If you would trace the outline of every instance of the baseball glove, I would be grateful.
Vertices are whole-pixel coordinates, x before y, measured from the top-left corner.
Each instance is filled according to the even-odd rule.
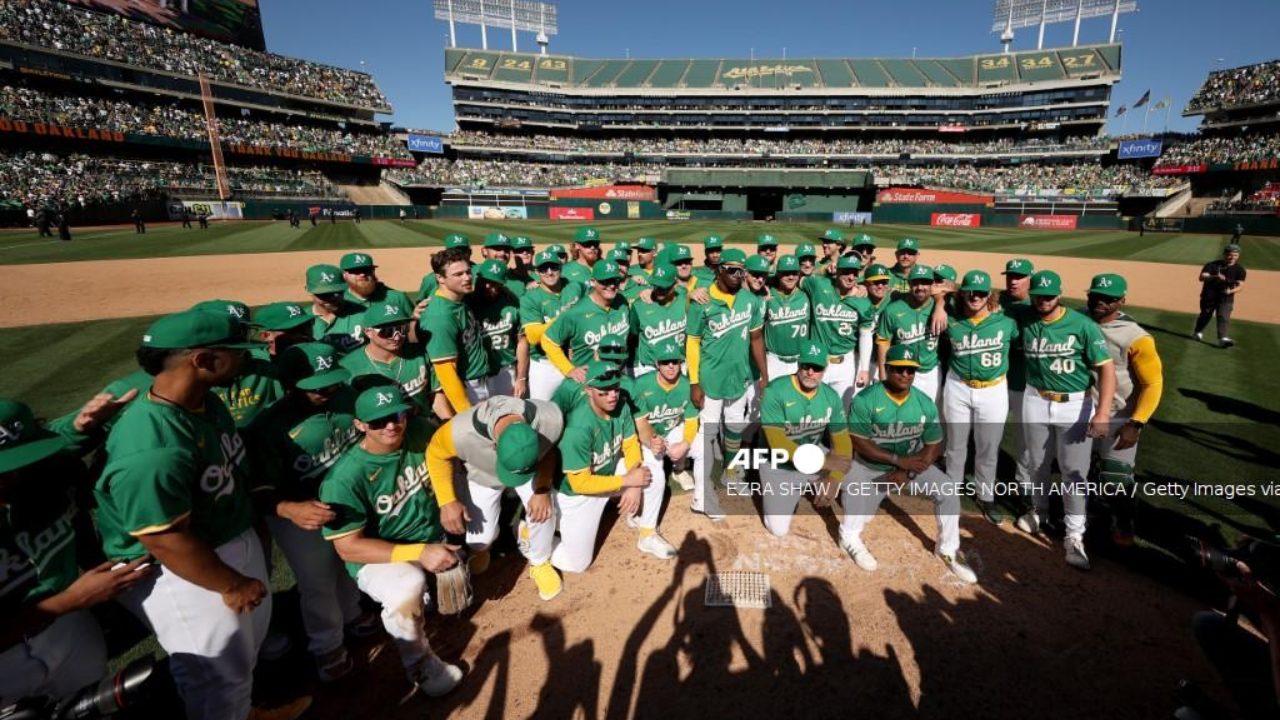
[[[439,612],[443,615],[456,615],[460,614],[470,607],[474,599],[468,563],[467,552],[458,552],[458,563],[453,567],[436,575],[437,607]]]

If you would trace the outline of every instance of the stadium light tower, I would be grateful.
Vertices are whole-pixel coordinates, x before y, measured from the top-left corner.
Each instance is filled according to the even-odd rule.
[[[1013,39],[1013,32],[1018,29],[1039,26],[1037,49],[1043,49],[1045,26],[1074,21],[1073,46],[1078,45],[1080,24],[1083,19],[1111,16],[1111,30],[1109,42],[1115,43],[1119,14],[1137,11],[1137,0],[995,0],[991,32],[1001,32],[1001,40],[1007,51]]]
[[[487,49],[487,27],[511,29],[512,50],[518,52],[517,31],[537,32],[537,44],[545,55],[550,35],[558,34],[556,6],[550,3],[527,0],[434,0],[434,18],[449,22],[450,46],[457,47],[455,27],[457,23],[479,25],[481,29],[482,49]]]

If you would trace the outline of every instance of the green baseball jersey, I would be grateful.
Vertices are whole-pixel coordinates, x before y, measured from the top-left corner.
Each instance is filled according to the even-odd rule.
[[[591,269],[578,261],[574,260],[563,265],[561,273],[562,277],[573,283],[586,287],[591,283]]]
[[[651,301],[637,300],[631,307],[630,325],[637,337],[636,363],[641,365],[656,366],[654,350],[668,341],[684,348],[688,310],[685,301],[677,294],[665,305]]]
[[[517,269],[509,269],[508,273],[508,277],[504,284],[507,289],[517,300],[527,291],[529,283],[535,279],[525,274],[518,274]]]
[[[831,280],[815,276],[811,276],[803,279],[802,288],[809,297],[812,306],[811,321],[812,338],[827,348],[831,356],[842,356],[857,349],[859,330],[874,328],[874,313],[866,299],[852,296],[842,297]]]
[[[871,311],[875,322],[878,325],[880,317],[893,299],[889,293],[886,293],[884,297],[877,303],[873,301],[870,297],[866,297],[867,304]]]
[[[690,384],[685,376],[679,376],[674,386],[667,387],[660,377],[658,372],[650,372],[635,380],[629,393],[635,417],[644,417],[659,436],[665,436],[682,425],[685,420],[698,417],[698,410],[690,400]]]
[[[772,380],[766,387],[761,406],[761,423],[763,427],[781,429],[790,441],[798,445],[814,444],[831,449],[833,435],[846,432],[846,417],[840,395],[826,383],[819,383],[812,394],[801,391],[794,374]],[[789,460],[782,469],[795,471],[794,466]]]
[[[118,418],[118,414],[102,423],[98,431],[90,436],[82,436],[74,430],[74,422],[81,408],[77,407],[66,414],[47,423],[48,429],[66,437],[78,446],[72,449],[77,452],[88,452],[108,435]],[[143,370],[137,370],[108,384],[101,392],[108,393],[117,398],[132,390],[137,390],[140,396],[148,391],[153,383],[154,378]]]
[[[546,335],[564,350],[575,365],[583,365],[590,361],[601,340],[610,335],[626,337],[630,335],[630,308],[622,296],[616,296],[608,307],[602,307],[589,295],[570,307],[563,310],[546,331]]]
[[[453,360],[457,363],[458,376],[466,381],[487,377],[490,373],[489,358],[481,337],[481,330],[479,322],[467,303],[455,301],[437,293],[428,305],[421,318],[420,327],[427,332],[426,352],[431,363]]]
[[[479,299],[477,294],[474,301],[469,302],[480,325],[481,337],[487,356],[491,374],[498,372],[501,368],[509,366],[514,369],[517,361],[516,346],[522,333],[520,319],[519,299],[509,292],[502,294],[497,300]]]
[[[619,461],[623,458],[622,445],[625,440],[636,436],[634,419],[628,404],[620,401],[613,412],[604,417],[599,417],[589,404],[584,403],[566,416],[564,432],[559,445],[564,473],[560,479],[558,491],[569,496],[577,495],[567,478],[569,473],[587,470],[594,475],[613,475]]]
[[[1009,363],[1009,371],[1007,377],[1008,386],[1011,391],[1018,392],[1024,391],[1026,382],[1025,357],[1021,343],[1015,343],[1010,352]],[[1030,299],[1015,300],[1005,292],[999,293],[1000,311],[1014,318],[1018,323],[1019,312],[1030,312],[1031,304]]]
[[[910,293],[910,284],[908,278],[909,270],[900,268],[896,265],[889,270],[889,288],[890,298],[894,295],[905,295]]]
[[[230,384],[224,387],[217,387],[212,390],[226,405],[238,427],[242,428],[247,426],[257,414],[284,395],[284,388],[277,378],[275,368],[270,355],[265,349],[255,348],[249,352],[249,356],[240,373]]]
[[[1106,341],[1096,322],[1083,313],[1064,307],[1062,313],[1057,319],[1046,322],[1032,311],[1020,313],[1030,321],[1021,326],[1022,346],[1025,357],[1026,385],[1042,390],[1063,393],[1083,392],[1089,388],[1092,379],[1091,368],[1112,361]]]
[[[437,501],[429,479],[425,457],[428,443],[438,424],[425,417],[414,417],[409,421],[400,451],[379,455],[370,453],[357,443],[350,448],[330,470],[320,485],[319,499],[330,506],[336,517],[322,531],[325,538],[332,540],[363,530],[364,536],[399,544],[429,543],[439,541],[444,535]],[[346,567],[354,578],[362,564],[347,562]]]
[[[716,269],[704,265],[696,267],[692,270],[692,276],[696,282],[693,287],[698,288],[708,288],[714,284],[716,279]]]
[[[565,298],[564,293],[568,283],[561,282],[561,291],[557,293],[549,290],[541,284],[527,291],[520,299],[519,305],[521,330],[528,326],[549,323],[557,317],[564,307]],[[545,359],[546,356],[539,344],[530,346],[530,360]]]
[[[365,343],[362,324],[363,313],[358,306],[347,305],[335,315],[332,321],[316,316],[312,325],[312,336],[317,341],[329,344],[342,354],[349,353]]]
[[[196,413],[144,396],[125,408],[106,443],[107,462],[94,490],[98,506],[96,518],[107,558],[129,560],[148,553],[135,536],[169,528],[186,516],[191,534],[211,547],[221,546],[251,527],[251,502],[243,466],[247,452],[229,411],[215,395],[207,395],[203,412]]]
[[[353,424],[355,391],[343,385],[321,408],[315,408],[304,400],[288,397],[264,411],[243,433],[253,462],[252,484],[256,488],[273,489],[282,499],[298,501],[318,498],[320,481],[343,454],[361,438],[360,434]]]
[[[414,303],[405,292],[391,288],[380,282],[368,298],[363,298],[355,294],[349,289],[344,292],[344,300],[353,305],[358,306],[361,312],[374,305],[384,304],[395,304],[401,306],[408,315],[412,315],[414,308]]]
[[[553,394],[551,400],[561,411],[562,415],[567,417],[570,413],[584,404],[587,398],[582,384],[571,378],[566,377],[557,387]],[[620,378],[621,397],[619,401],[629,405],[635,415],[635,405],[632,399],[636,380],[625,375]]]
[[[919,453],[925,446],[942,442],[943,433],[936,404],[923,392],[912,387],[906,398],[899,400],[893,397],[883,383],[876,383],[854,397],[849,414],[849,431],[856,437],[870,440],[882,450],[903,457]],[[871,462],[864,458],[858,459],[869,467],[886,472],[895,469],[892,465]]]
[[[1008,375],[1010,350],[1019,336],[1017,324],[1010,318],[1002,314],[988,314],[978,320],[950,317],[946,333],[950,353],[947,366],[949,372],[962,380],[987,382]]]
[[[700,353],[700,384],[706,396],[716,399],[734,400],[744,395],[747,385],[756,377],[750,350],[750,333],[762,328],[764,323],[763,304],[758,296],[743,287],[731,298],[727,298],[717,290],[712,292],[708,303],[690,306],[687,336],[701,338]]]
[[[6,505],[0,505],[0,592],[0,608],[11,614],[64,590],[78,578],[74,521],[77,512],[74,497],[75,492],[66,475],[56,472],[61,466],[47,460],[38,464],[39,475],[31,473],[26,480],[10,484]]]
[[[425,299],[432,298],[439,288],[438,276],[433,271],[424,275],[420,283],[416,299],[420,302]]]
[[[798,289],[787,295],[775,287],[771,292],[765,307],[764,339],[766,348],[772,354],[789,361],[798,357],[802,344],[808,340],[812,306],[808,294]]]
[[[382,376],[395,382],[409,399],[426,412],[431,409],[431,394],[437,387],[438,383],[425,355],[419,346],[406,346],[401,355],[396,356],[389,362],[374,360],[369,354],[369,347],[362,348],[341,358],[338,364],[351,373],[351,381],[354,385],[357,378],[370,375]]]
[[[914,308],[905,300],[901,299],[892,301],[881,314],[876,329],[877,339],[889,341],[891,345],[907,345],[914,351],[920,364],[920,372],[928,372],[938,366],[938,337],[929,332],[930,321],[935,302],[932,297],[918,308]]]

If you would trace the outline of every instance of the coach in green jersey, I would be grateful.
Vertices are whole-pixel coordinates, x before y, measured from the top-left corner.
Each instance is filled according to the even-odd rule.
[[[550,324],[564,308],[576,300],[568,291],[568,282],[561,277],[562,261],[556,253],[550,250],[545,250],[535,255],[535,268],[539,284],[527,291],[520,301],[520,319],[522,331],[530,347],[529,398],[534,399],[550,399],[564,376],[547,357],[541,346],[541,340]]]
[[[892,301],[880,315],[876,329],[879,375],[885,378],[885,360],[889,348],[896,345],[904,345],[910,348],[919,366],[914,378],[914,390],[923,392],[936,402],[939,385],[938,349],[938,337],[930,332],[930,323],[936,302],[932,294],[934,279],[932,269],[923,265],[913,265],[910,271],[910,293],[903,297]]]
[[[432,267],[440,282],[440,287],[422,315],[419,328],[426,333],[426,352],[443,393],[454,413],[463,411],[473,403],[488,397],[489,359],[481,339],[480,325],[470,305],[463,300],[475,290],[471,268],[461,249],[448,249],[432,255]]]
[[[430,697],[445,695],[461,681],[462,669],[441,660],[432,649],[423,625],[427,595],[427,573],[439,573],[457,564],[459,546],[445,544],[438,505],[427,474],[426,455],[429,439],[437,427],[433,421],[413,414],[410,403],[396,387],[375,387],[362,392],[355,401],[355,426],[363,437],[335,464],[320,486],[320,499],[336,516],[322,530],[356,581],[359,589],[381,604],[384,627],[394,641],[408,679]]]
[[[859,291],[860,260],[854,254],[835,259],[836,274],[830,277],[816,273],[804,279],[800,285],[809,297],[812,306],[811,339],[830,353],[829,364],[825,371],[823,381],[835,390],[846,404],[868,381],[873,342],[874,313]]]
[[[943,434],[936,405],[930,397],[911,386],[920,365],[912,348],[902,344],[889,347],[884,363],[886,370],[883,381],[872,386],[855,398],[850,412],[849,427],[853,439],[855,458],[845,486],[845,514],[841,529],[841,545],[859,567],[871,573],[879,565],[862,540],[862,533],[889,491],[929,495],[934,501],[939,534],[936,553],[953,575],[966,583],[976,583],[977,577],[960,553],[959,513],[960,503],[959,487],[934,465],[942,449]]]
[[[421,346],[409,343],[408,336],[411,319],[398,304],[385,304],[368,309],[362,322],[367,342],[363,347],[341,358],[339,364],[349,372],[354,386],[361,387],[367,384],[366,376],[380,376],[397,385],[422,413],[430,412],[433,408],[432,372]]]
[[[526,397],[528,393],[529,347],[521,328],[519,301],[506,287],[507,267],[497,260],[486,260],[477,267],[478,289],[467,299],[480,325],[481,336],[488,356],[490,374],[486,380],[490,396],[499,395]]]
[[[560,314],[551,324],[543,336],[541,346],[546,355],[563,375],[581,382],[585,379],[585,367],[602,338],[611,335],[629,336],[630,332],[630,308],[619,292],[625,277],[615,263],[601,260],[592,270],[592,289],[587,296]]]
[[[307,268],[305,289],[312,297],[310,313],[313,317],[312,326],[312,338],[332,345],[342,354],[352,351],[364,343],[364,336],[360,324],[363,308],[347,301],[345,297],[346,285],[342,280],[341,270],[335,265],[319,264]]]
[[[764,338],[768,376],[774,379],[795,373],[800,350],[808,342],[811,319],[811,305],[808,295],[799,289],[801,279],[798,259],[792,255],[778,257],[774,279],[765,308]]]
[[[636,377],[653,372],[657,364],[655,352],[658,347],[671,343],[683,348],[685,344],[688,310],[683,294],[676,290],[676,271],[674,267],[664,264],[656,267],[648,280],[651,290],[647,299],[639,298],[631,305],[630,326],[637,338],[636,365],[634,371]]]

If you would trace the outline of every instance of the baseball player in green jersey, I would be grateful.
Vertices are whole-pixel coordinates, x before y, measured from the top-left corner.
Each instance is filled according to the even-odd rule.
[[[720,264],[723,251],[723,238],[718,235],[708,235],[703,239],[704,259],[704,265],[691,271],[696,282],[689,289],[708,288],[714,284],[716,280],[717,270]]]
[[[707,304],[690,306],[686,349],[692,402],[700,409],[699,442],[708,461],[715,456],[708,452],[709,445],[717,436],[726,468],[739,449],[742,434],[751,420],[749,410],[768,381],[763,335],[764,305],[760,298],[743,288],[745,255],[740,249],[732,248],[722,253],[715,283],[709,291],[710,300]],[[703,498],[712,491],[705,477],[695,476],[695,497]],[[728,468],[722,478],[727,482],[741,480],[741,469]]]
[[[800,497],[807,492],[815,494],[814,503],[819,507],[829,505],[838,494],[844,475],[849,471],[852,453],[843,402],[836,391],[823,381],[823,374],[828,365],[830,351],[813,341],[807,341],[801,346],[796,373],[775,378],[765,389],[761,412],[761,420],[769,449],[784,451],[789,460],[780,466],[768,466],[760,468],[764,525],[776,537],[787,536]],[[796,465],[797,449],[809,445],[823,459],[816,468],[806,466],[803,470]],[[799,463],[806,465],[803,450]]]
[[[477,266],[477,291],[466,298],[480,324],[481,337],[488,356],[488,363],[491,372],[486,381],[490,395],[526,397],[528,393],[529,345],[521,329],[519,299],[506,288],[507,268],[500,260],[489,259]]]
[[[778,258],[778,252],[779,242],[775,236],[766,233],[758,235],[756,239],[756,253],[767,260],[771,269],[776,265]]]
[[[541,340],[551,322],[560,314],[567,300],[567,282],[561,276],[562,260],[551,250],[545,250],[537,254],[534,262],[539,284],[527,291],[520,299],[520,319],[522,330],[530,348],[529,398],[543,400],[549,399],[565,377],[548,358],[541,347]]]
[[[511,238],[513,268],[512,279],[523,281],[526,285],[537,281],[533,275],[534,259],[536,252],[533,242],[528,236],[518,235]]]
[[[591,277],[591,270],[601,258],[600,235],[597,229],[593,227],[582,227],[575,230],[573,252],[573,261],[565,264],[562,269],[562,275],[571,282],[586,286],[590,285]]]
[[[471,306],[463,300],[475,290],[471,267],[460,249],[448,249],[432,255],[432,267],[440,282],[440,287],[422,315],[419,328],[427,334],[426,351],[443,393],[454,414],[489,396],[488,378],[490,374],[489,359],[481,338],[481,329]]]
[[[801,281],[801,289],[808,295],[811,305],[811,339],[830,353],[829,364],[824,372],[823,382],[834,389],[846,405],[868,383],[873,344],[874,314],[865,298],[860,297],[859,288],[860,261],[854,254],[835,258],[836,274],[830,277],[817,272]]]
[[[588,364],[595,361],[610,363],[616,365],[623,370],[623,376],[620,384],[623,402],[631,406],[631,391],[634,384],[633,378],[626,371],[626,365],[630,357],[627,339],[619,335],[610,335],[602,338]],[[570,377],[562,379],[551,399],[566,416],[574,410],[585,403],[586,399],[583,384]]]
[[[800,273],[804,277],[811,276],[815,271],[817,256],[817,252],[814,245],[807,243],[797,244],[794,254],[799,264]]]
[[[655,528],[665,487],[651,482],[651,472],[643,463],[632,411],[621,399],[622,369],[616,364],[594,361],[588,366],[584,391],[587,401],[566,415],[563,436],[559,444],[563,473],[554,496],[561,540],[552,553],[551,563],[562,572],[583,573],[592,562],[601,516],[610,498],[618,496],[620,515],[631,516],[640,515],[641,541],[645,538],[645,527]]]
[[[930,323],[936,302],[933,293],[934,278],[932,269],[923,265],[913,265],[910,271],[910,293],[890,302],[880,315],[876,329],[876,339],[878,355],[879,377],[885,378],[885,359],[890,348],[895,345],[905,345],[911,348],[918,364],[918,371],[914,373],[914,390],[925,394],[936,402],[939,388],[938,347],[938,336],[930,332]]]
[[[1017,430],[1013,433],[1015,453],[1015,481],[1019,487],[1027,487],[1030,483],[1030,456],[1023,441],[1022,426],[1022,409],[1026,378],[1025,361],[1021,342],[1011,348],[1007,378],[1009,397],[1009,420]],[[1005,279],[1005,288],[998,296],[989,301],[988,306],[994,312],[1003,312],[1016,318],[1016,311],[1009,309],[1018,306],[1029,308],[1031,302],[1029,292],[1031,275],[1034,271],[1033,265],[1028,259],[1009,259],[1003,272]]]
[[[934,501],[938,528],[936,553],[953,575],[966,583],[977,583],[977,577],[960,552],[959,514],[961,509],[959,487],[934,465],[942,449],[943,434],[936,405],[930,397],[914,388],[911,383],[920,366],[914,348],[899,343],[889,348],[885,358],[883,380],[858,395],[851,406],[849,429],[853,439],[855,458],[846,482],[844,504],[845,514],[841,529],[841,546],[859,567],[869,572],[876,570],[879,564],[863,542],[862,534],[888,492],[930,495]]]
[[[779,378],[793,374],[797,368],[799,352],[808,340],[812,313],[809,296],[799,289],[800,279],[799,261],[794,255],[778,257],[775,278],[765,308],[764,338],[768,377]]]
[[[210,389],[231,382],[239,373],[245,349],[244,326],[223,313],[188,311],[163,317],[149,327],[137,352],[138,364],[155,378],[147,395],[130,404],[120,416],[106,444],[107,462],[93,492],[98,505],[97,520],[107,558],[125,563],[150,555],[158,570],[120,596],[120,601],[151,627],[170,660],[171,671],[189,718],[243,718],[249,714],[254,669],[259,648],[267,633],[271,609],[264,555],[252,523],[250,494],[242,467],[247,452],[230,413]]]
[[[1112,540],[1119,546],[1128,546],[1133,544],[1134,469],[1140,434],[1158,407],[1163,391],[1163,369],[1154,338],[1134,320],[1123,312],[1128,282],[1120,275],[1107,273],[1094,276],[1087,295],[1088,311],[1101,330],[1115,367],[1116,385],[1113,406],[1111,430],[1106,437],[1095,440],[1094,446],[1100,457],[1099,482],[1121,484],[1132,492],[1110,498],[1113,514]],[[1096,404],[1098,390],[1095,386],[1090,390]]]
[[[638,239],[631,245],[636,254],[636,260],[629,270],[629,274],[636,283],[646,284],[658,264],[657,242],[654,238],[645,236]]]
[[[213,388],[214,392],[230,411],[238,427],[245,427],[258,412],[277,400],[284,392],[276,377],[269,348],[256,344],[246,356],[239,375],[229,383]],[[227,315],[247,332],[253,327],[248,321],[249,315],[248,306],[237,301],[212,300],[198,303],[191,310]],[[293,334],[295,338],[308,339],[300,331]]]
[[[336,516],[322,529],[360,589],[381,605],[383,626],[394,641],[407,676],[427,697],[439,697],[449,692],[462,680],[463,670],[440,659],[431,646],[424,627],[425,606],[428,600],[426,573],[439,573],[457,564],[459,546],[444,543],[437,502],[428,475],[426,460],[428,441],[437,428],[431,419],[412,415],[412,405],[395,386],[369,388],[358,396],[355,403],[355,426],[363,437],[334,464],[320,486],[320,499]]]
[[[656,346],[652,353],[657,370],[635,380],[628,394],[635,417],[644,465],[650,469],[654,484],[665,487],[667,478],[666,461],[670,461],[675,479],[688,489],[692,489],[692,478],[702,472],[702,448],[695,442],[698,428],[698,411],[690,399],[690,385],[682,373],[684,354],[683,342],[666,341]],[[722,518],[723,514],[715,506],[710,513],[703,507],[699,511]],[[653,546],[667,542],[654,534],[659,539],[647,541]]]
[[[550,325],[542,337],[541,346],[547,357],[564,376],[583,382],[585,375],[585,366],[602,339],[609,335],[629,336],[630,332],[630,307],[619,293],[624,277],[619,267],[612,262],[600,261],[592,270],[592,289],[587,296],[560,313]]]
[[[853,236],[851,250],[858,255],[863,267],[868,269],[874,262],[874,256],[876,249],[875,240],[870,235],[863,233]]]
[[[48,697],[59,702],[107,673],[107,649],[99,625],[88,609],[108,601],[149,577],[151,571],[145,555],[118,567],[113,559],[99,565],[99,558],[78,558],[77,531],[93,532],[87,513],[81,515],[75,501],[77,486],[89,484],[85,467],[71,450],[71,439],[38,425],[28,405],[0,398],[0,538],[0,609],[4,610],[0,624],[0,708],[26,697]],[[81,560],[91,560],[90,570],[80,573]]]
[[[875,263],[866,267],[864,271],[862,281],[867,292],[866,299],[874,314],[877,324],[883,311],[893,299],[889,290],[891,276],[888,268],[881,264]],[[876,363],[873,363],[871,369],[873,373],[877,370]]]
[[[1022,414],[1024,442],[1029,454],[1033,507],[1017,520],[1018,528],[1036,534],[1048,509],[1049,499],[1046,486],[1055,458],[1060,468],[1066,531],[1064,545],[1067,564],[1086,571],[1090,566],[1083,542],[1086,527],[1087,481],[1094,438],[1104,438],[1109,434],[1116,383],[1115,366],[1100,328],[1088,316],[1060,305],[1061,279],[1054,271],[1040,270],[1031,276],[1031,308],[1018,310],[1018,320],[1026,362],[1026,385]],[[1095,369],[1098,375],[1097,404],[1088,392]]]
[[[769,291],[768,284],[771,268],[768,260],[761,255],[753,255],[747,258],[745,265],[746,274],[744,284],[747,290],[759,297],[762,301],[767,302]]]
[[[907,237],[899,241],[895,253],[895,264],[890,270],[890,293],[906,295],[911,293],[910,270],[917,264],[919,252],[919,243],[917,239]]]
[[[844,235],[839,229],[829,228],[819,235],[818,239],[822,247],[822,258],[823,274],[833,279],[837,273],[837,261],[843,255],[848,242]]]
[[[530,565],[530,574],[543,600],[551,600],[561,592],[561,579],[550,563],[556,525],[551,496],[558,456],[554,450],[563,433],[564,419],[559,409],[549,401],[528,401],[506,396],[495,396],[450,419],[435,432],[428,447],[427,464],[433,489],[441,510],[441,525],[454,536],[465,536],[473,564],[487,564],[489,548],[498,534],[503,492],[513,490],[521,500],[525,515],[517,531],[518,544]],[[462,464],[466,474],[455,478],[454,462]]]
[[[505,266],[509,264],[512,253],[512,243],[509,237],[501,233],[489,233],[484,238],[481,252],[482,260],[498,260]]]
[[[378,279],[376,272],[377,265],[371,255],[357,252],[344,255],[340,261],[343,279],[347,285],[345,299],[349,302],[365,308],[375,304],[392,303],[402,305],[408,315],[414,312],[414,304],[406,293],[388,287]]]
[[[659,262],[669,264],[677,270],[677,285],[689,292],[695,281],[693,275],[693,263],[692,254],[688,247],[683,245],[672,245],[659,254]]]
[[[623,276],[623,283],[619,292],[628,303],[634,302],[642,292],[648,289],[646,284],[636,279],[630,272],[630,251],[622,248],[616,248],[605,254],[605,260],[616,264]]]
[[[306,272],[306,290],[313,297],[310,313],[313,317],[312,336],[315,340],[331,344],[342,354],[350,352],[362,345],[365,339],[360,324],[363,308],[347,301],[345,295],[347,287],[337,266],[321,264],[309,267]]]
[[[648,299],[639,298],[631,305],[629,326],[638,338],[634,374],[637,378],[654,371],[657,365],[656,349],[671,342],[680,348],[684,348],[688,311],[686,301],[676,287],[676,271],[674,267],[664,264],[656,267],[648,281],[651,292],[647,294]]]
[[[963,482],[970,434],[974,444],[974,475],[977,485],[979,507],[987,519],[997,525],[1003,521],[1003,513],[995,502],[994,491],[998,453],[1008,414],[1009,393],[1005,387],[1011,349],[1019,337],[1018,325],[1006,315],[990,312],[987,306],[993,283],[987,273],[975,269],[964,275],[955,309],[945,334],[950,351],[942,411],[947,424],[945,460],[948,476],[955,483]]]
[[[253,471],[253,498],[297,579],[302,620],[320,681],[330,683],[348,674],[355,666],[344,645],[344,627],[361,621],[360,592],[320,530],[335,517],[331,509],[318,500],[320,480],[360,436],[353,425],[355,393],[345,384],[351,375],[339,365],[335,348],[323,343],[304,343],[285,350],[277,361],[287,394],[257,417],[243,432]]]
[[[435,272],[428,272],[421,280],[417,296],[418,303],[416,307],[420,318],[420,313],[434,296],[439,288],[439,279]],[[444,237],[443,245],[446,250],[461,248],[459,255],[464,255],[467,263],[471,264],[471,254],[470,241],[466,236],[459,234],[449,234]]]
[[[365,312],[362,324],[367,341],[365,346],[341,358],[339,365],[350,373],[352,384],[359,387],[369,383],[361,378],[372,376],[385,378],[401,388],[406,397],[423,413],[431,412],[434,407],[432,375],[428,361],[421,346],[409,343],[407,331],[412,320],[398,304],[384,304],[372,307]]]

